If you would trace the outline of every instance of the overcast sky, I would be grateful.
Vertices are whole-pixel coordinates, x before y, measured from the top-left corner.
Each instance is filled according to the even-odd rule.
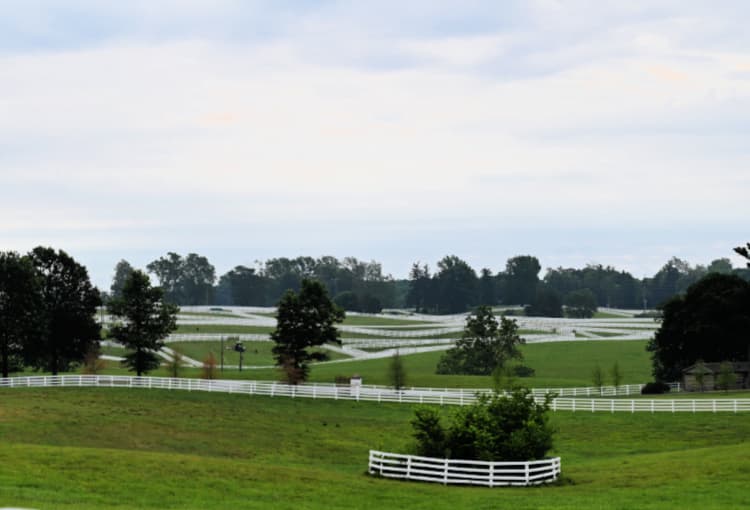
[[[724,256],[741,265],[731,248],[750,241],[750,39],[748,2],[630,1],[382,1],[373,2],[185,0],[75,1],[11,0],[0,2],[0,249],[26,251],[39,244],[64,249],[88,267],[95,284],[108,288],[116,261],[123,258],[140,267],[170,251],[205,254],[221,274],[236,265],[277,256],[353,256],[381,261],[386,272],[403,278],[416,259],[433,265],[445,254],[457,254],[475,267],[502,269],[508,256],[535,254],[544,267],[580,267],[592,261],[630,271],[637,277],[653,274],[673,255],[701,265]]]

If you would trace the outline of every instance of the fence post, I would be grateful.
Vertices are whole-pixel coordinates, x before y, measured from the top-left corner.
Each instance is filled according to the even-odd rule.
[[[635,401],[633,400],[631,400],[631,413],[634,413],[635,411]]]
[[[494,463],[490,463],[489,466],[489,487],[492,488],[494,484]]]
[[[406,478],[409,479],[411,478],[411,460],[412,460],[411,456],[407,456],[407,467]]]
[[[530,480],[529,465],[528,460],[525,464],[525,485],[527,485],[528,487]]]
[[[449,459],[443,459],[444,463],[444,472],[443,479],[444,485],[448,485],[448,481]]]

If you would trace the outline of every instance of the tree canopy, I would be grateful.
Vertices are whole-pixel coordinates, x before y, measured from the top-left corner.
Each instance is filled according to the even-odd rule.
[[[652,354],[654,376],[661,381],[671,381],[680,379],[682,370],[701,359],[710,362],[718,362],[726,360],[746,360],[750,354],[750,284],[737,276],[715,273],[707,276],[688,288],[686,294],[675,296],[662,306],[663,318],[660,328],[646,347]]]
[[[0,252],[0,368],[2,377],[8,377],[11,369],[21,368],[24,350],[35,338],[40,332],[40,325],[43,315],[39,281],[36,275],[35,269],[29,258],[14,252]]]
[[[95,319],[97,307],[101,305],[100,293],[91,283],[86,269],[65,252],[61,250],[56,251],[51,248],[37,247],[28,255],[35,268],[40,285],[41,299],[41,331],[25,348],[25,362],[33,367],[49,371],[55,374],[69,369],[72,363],[82,361],[89,350],[98,347],[100,335],[100,326]]]
[[[447,351],[441,358],[437,367],[437,373],[444,374],[457,374],[488,375],[498,368],[504,366],[508,360],[523,358],[519,346],[525,342],[518,334],[518,327],[516,321],[502,317],[499,325],[494,315],[491,308],[487,306],[479,306],[466,320],[466,324],[461,338],[457,341],[455,347]]]
[[[117,322],[109,328],[111,337],[132,351],[126,355],[123,364],[139,376],[158,367],[160,361],[155,352],[163,347],[165,337],[176,329],[176,316],[179,308],[174,304],[165,302],[163,289],[157,287],[152,287],[148,275],[139,270],[133,270],[126,279],[119,297],[113,298],[108,304],[108,311]]]
[[[325,287],[319,281],[303,279],[299,293],[288,289],[277,306],[277,326],[271,334],[271,338],[275,343],[272,352],[277,365],[282,368],[288,381],[295,384],[306,379],[309,372],[309,362],[326,360],[326,353],[307,350],[327,343],[340,344],[340,333],[334,325],[343,321],[345,314],[330,298]]]

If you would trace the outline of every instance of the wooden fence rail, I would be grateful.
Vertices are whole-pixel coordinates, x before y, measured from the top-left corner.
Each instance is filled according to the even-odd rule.
[[[438,483],[449,485],[455,484],[472,485],[480,485],[489,487],[538,485],[555,481],[561,472],[560,457],[536,461],[491,462],[454,459],[443,459],[390,453],[371,450],[369,454],[369,473],[378,476]]]
[[[280,397],[388,402],[420,404],[461,405],[471,404],[477,401],[477,394],[491,391],[476,389],[449,389],[417,388],[398,390],[380,386],[362,386],[315,383],[292,385],[276,382],[248,380],[215,380],[114,375],[65,375],[61,376],[40,376],[0,378],[0,388],[47,387],[109,387],[144,388],[231,393]],[[657,399],[591,398],[587,399],[558,397],[551,402],[552,411],[610,412],[750,412],[750,399]],[[543,398],[543,393],[537,393],[535,398]]]

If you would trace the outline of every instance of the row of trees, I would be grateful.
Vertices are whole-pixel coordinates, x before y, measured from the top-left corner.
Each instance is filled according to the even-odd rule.
[[[482,268],[478,273],[465,261],[452,254],[438,261],[434,273],[426,263],[414,262],[407,280],[399,280],[383,273],[380,262],[365,262],[349,256],[341,260],[331,256],[319,257],[273,258],[263,262],[257,261],[253,267],[239,265],[217,278],[216,270],[206,257],[191,253],[184,256],[170,252],[146,265],[146,270],[157,278],[167,300],[180,305],[207,305],[274,306],[288,289],[299,291],[303,279],[315,279],[322,283],[338,305],[349,311],[377,312],[384,308],[410,307],[429,313],[461,313],[481,304],[526,306],[526,313],[531,315],[589,317],[600,306],[623,308],[653,308],[675,295],[684,293],[691,284],[712,273],[731,274],[750,280],[750,269],[733,269],[728,259],[718,259],[705,266],[692,266],[679,258],[672,258],[652,277],[640,279],[609,266],[589,265],[583,268],[549,268],[542,278],[540,261],[532,255],[520,255],[507,260],[504,269],[494,273],[490,268]],[[117,264],[110,294],[116,297],[133,266],[123,260]]]

